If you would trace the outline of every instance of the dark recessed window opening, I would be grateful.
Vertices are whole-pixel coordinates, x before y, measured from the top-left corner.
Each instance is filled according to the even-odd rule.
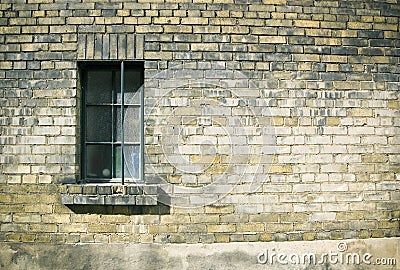
[[[82,156],[81,165],[82,182],[116,182],[121,183],[142,181],[144,173],[143,155],[144,151],[143,123],[144,109],[143,104],[144,96],[143,89],[144,73],[143,63],[139,62],[84,62],[80,64],[82,84]]]

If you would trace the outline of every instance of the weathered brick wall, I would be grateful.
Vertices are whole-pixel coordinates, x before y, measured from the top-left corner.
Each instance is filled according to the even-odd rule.
[[[193,0],[146,0],[130,1],[82,0],[1,0],[0,9],[0,221],[1,241],[22,242],[209,242],[331,239],[399,236],[400,163],[399,100],[399,23],[400,7],[397,1]],[[80,126],[78,60],[135,59],[145,61],[145,80],[147,117],[146,140],[147,159],[146,171],[149,181],[164,181],[189,190],[171,192],[179,195],[168,210],[161,215],[152,208],[135,209],[111,207],[68,208],[60,203],[61,183],[73,182],[79,179],[79,132]],[[175,123],[188,133],[178,139],[171,129]],[[174,155],[180,152],[186,163]],[[178,207],[179,203],[198,207]],[[251,191],[251,183],[256,183],[257,189]]]

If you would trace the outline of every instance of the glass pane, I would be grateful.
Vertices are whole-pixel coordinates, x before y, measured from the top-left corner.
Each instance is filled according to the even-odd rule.
[[[111,137],[112,131],[112,119],[111,106],[89,106],[85,109],[87,109],[86,126],[87,138],[86,138],[88,142],[111,142],[112,136]]]
[[[133,106],[125,106],[124,123],[124,143],[140,143],[140,108]],[[114,142],[121,142],[122,138],[121,137],[122,122],[121,124],[121,108],[116,106],[114,108]]]
[[[126,106],[125,112],[124,127],[124,142],[127,143],[139,143],[140,141],[140,107],[132,106]]]
[[[124,86],[125,104],[140,104],[140,94],[138,90],[141,86],[141,72],[138,70],[131,69],[127,69],[125,70],[124,79]],[[116,72],[116,79],[117,91],[116,95],[117,95],[116,101],[119,105],[121,102],[121,92],[120,81],[121,83],[120,76],[120,71]]]
[[[86,178],[96,178],[111,179],[112,171],[112,145],[87,145],[86,163],[87,173]]]
[[[112,102],[112,71],[98,70],[94,71],[87,71],[87,93],[86,97],[87,99],[87,103],[91,104],[110,103]]]
[[[124,177],[127,179],[131,178],[135,179],[139,179],[139,165],[140,147],[137,145],[125,145],[123,154],[125,159],[124,162]],[[115,146],[114,151],[114,164],[115,172],[114,177],[118,178],[122,178],[122,171],[121,150],[121,146]]]

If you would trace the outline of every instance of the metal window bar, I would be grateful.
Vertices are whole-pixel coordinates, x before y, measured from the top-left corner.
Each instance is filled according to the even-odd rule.
[[[139,181],[144,181],[144,169],[145,171],[144,164],[144,112],[145,114],[144,105],[144,80],[141,75],[141,83],[143,83],[143,85],[139,88],[140,94],[140,120],[139,118],[140,124],[140,144],[139,167]]]
[[[125,104],[124,89],[124,76],[125,78],[124,71],[125,67],[124,66],[124,61],[122,61],[120,65],[121,83],[121,131],[121,165],[120,163],[121,169],[121,184],[124,185],[125,183],[125,171],[124,152],[124,140],[125,142],[124,135],[124,109]]]

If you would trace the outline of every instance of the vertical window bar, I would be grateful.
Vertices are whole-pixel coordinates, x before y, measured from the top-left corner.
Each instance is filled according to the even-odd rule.
[[[143,83],[142,87],[139,88],[141,92],[140,93],[140,146],[139,169],[139,181],[144,181],[144,111],[144,80],[141,80]]]
[[[81,104],[83,112],[83,117],[81,117],[81,130],[83,130],[82,134],[81,143],[82,150],[81,159],[82,169],[83,167],[82,174],[83,174],[81,178],[82,179],[86,180],[87,178],[87,168],[86,145],[86,112],[87,114],[86,105],[86,101],[87,81],[87,71],[83,71],[80,75],[81,75],[82,79],[83,90],[81,94],[82,101]]]
[[[125,184],[124,165],[125,164],[124,159],[124,106],[125,102],[124,93],[124,61],[122,61],[121,64],[121,110],[121,156],[121,181],[123,186]]]
[[[112,157],[111,164],[111,181],[114,176],[116,168],[115,169],[114,162],[113,162],[115,157],[114,148],[114,121],[115,123],[114,114],[114,97],[116,90],[116,84],[115,80],[116,74],[112,69],[112,77],[111,75],[112,82],[112,86],[111,93],[112,91],[111,98],[111,125],[112,129],[111,136],[111,159]]]

